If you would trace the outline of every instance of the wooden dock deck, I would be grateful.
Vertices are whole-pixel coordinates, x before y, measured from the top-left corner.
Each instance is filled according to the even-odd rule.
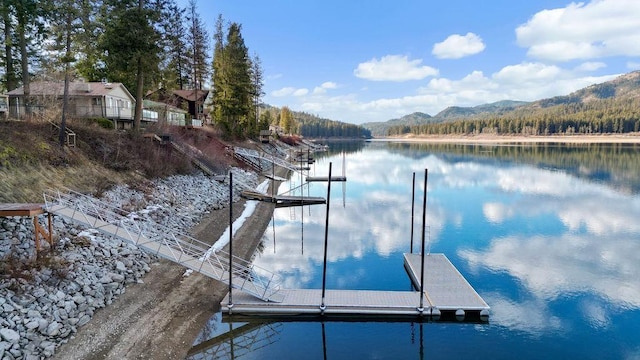
[[[489,307],[451,263],[444,254],[431,254],[425,256],[424,296],[420,310],[420,291],[335,290],[326,290],[325,299],[325,308],[321,310],[322,296],[322,289],[304,289],[280,290],[278,294],[283,297],[282,302],[266,302],[239,291],[234,291],[232,296],[233,304],[229,308],[229,294],[221,301],[222,313],[267,317],[321,316],[326,317],[336,316],[356,318],[367,317],[386,317],[412,319],[418,318],[447,319],[476,319],[482,321],[488,320]],[[412,254],[405,254],[405,267],[413,283],[419,290],[420,255]]]

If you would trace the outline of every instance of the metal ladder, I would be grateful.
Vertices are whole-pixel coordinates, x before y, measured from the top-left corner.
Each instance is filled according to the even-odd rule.
[[[229,253],[221,250],[212,251],[210,246],[190,236],[152,221],[138,221],[135,216],[109,204],[89,196],[66,189],[62,191],[50,191],[43,193],[47,212],[67,218],[77,223],[91,227],[109,236],[113,236],[134,244],[147,251],[227,284],[229,284],[229,272],[231,272],[232,287],[243,291],[265,301],[278,302],[283,301],[283,295],[279,293],[281,282],[277,274],[254,265],[250,262],[236,256],[232,256],[232,269],[229,265],[230,259]]]

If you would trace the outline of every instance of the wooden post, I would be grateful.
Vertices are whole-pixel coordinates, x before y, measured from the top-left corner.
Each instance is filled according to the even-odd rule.
[[[35,242],[36,252],[36,257],[37,257],[40,250],[40,245],[39,234],[40,236],[39,228],[39,224],[37,220],[37,216],[33,216],[32,219],[34,227]]]

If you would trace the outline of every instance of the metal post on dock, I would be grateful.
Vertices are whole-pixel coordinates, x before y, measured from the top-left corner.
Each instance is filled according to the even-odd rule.
[[[233,237],[233,233],[232,229],[233,225],[233,174],[231,170],[229,173],[229,290],[229,299],[227,307],[228,307],[230,312],[233,307],[232,294],[232,285],[233,263],[233,246],[232,241]]]
[[[323,276],[322,287],[322,296],[320,309],[323,313],[326,307],[325,304],[326,277],[327,259],[328,236],[329,220],[330,199],[332,168],[332,164],[330,161],[329,166],[329,177],[327,194],[326,209],[325,233],[324,246]]]
[[[410,246],[410,252],[412,255],[413,251],[413,247],[414,227],[414,218],[415,198],[415,177],[416,173],[414,172],[413,171],[412,189],[412,193],[411,220],[411,225]]]
[[[423,205],[422,228],[421,262],[420,283],[420,304],[418,310],[422,313],[424,310],[424,274],[425,250],[425,240],[426,218],[426,211],[427,191],[427,187],[428,169],[425,169],[424,186]]]

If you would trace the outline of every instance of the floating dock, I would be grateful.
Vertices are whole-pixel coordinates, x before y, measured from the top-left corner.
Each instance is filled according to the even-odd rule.
[[[284,207],[301,206],[321,204],[326,204],[326,199],[321,197],[298,196],[270,195],[254,191],[247,190],[243,190],[240,196],[248,200],[255,200],[265,202],[275,203],[276,208]]]
[[[319,176],[317,177],[307,177],[306,180],[308,182],[327,182],[328,180],[328,176]],[[346,176],[332,176],[331,179],[332,182],[345,182],[347,181]]]
[[[466,319],[488,321],[489,307],[451,263],[444,254],[425,255],[424,297],[421,302],[420,291],[335,290],[326,290],[324,308],[322,306],[322,289],[295,289],[291,290],[281,289],[278,293],[282,298],[281,302],[266,302],[239,291],[233,291],[231,307],[229,304],[229,294],[221,301],[222,313],[274,318],[281,317],[310,316],[359,318],[364,317],[381,317],[399,319],[431,318],[437,320],[442,316],[443,320],[453,319],[462,320]],[[421,255],[405,254],[405,266],[415,287],[419,289],[419,276]]]
[[[457,315],[463,315],[468,312],[474,312],[483,317],[488,317],[490,308],[444,254],[438,253],[424,255],[424,293],[431,307],[437,309],[441,312],[453,312]],[[421,254],[404,254],[404,259],[405,267],[415,287],[420,289]]]
[[[430,316],[429,308],[418,310],[420,300],[419,291],[383,291],[361,290],[325,290],[325,307],[321,309],[322,299],[322,289],[296,289],[290,290],[282,289],[277,293],[284,296],[282,302],[265,302],[250,295],[235,290],[232,297],[233,305],[229,308],[229,294],[225,297],[221,304],[223,313],[264,316],[270,317],[277,316],[325,315],[354,316]]]

